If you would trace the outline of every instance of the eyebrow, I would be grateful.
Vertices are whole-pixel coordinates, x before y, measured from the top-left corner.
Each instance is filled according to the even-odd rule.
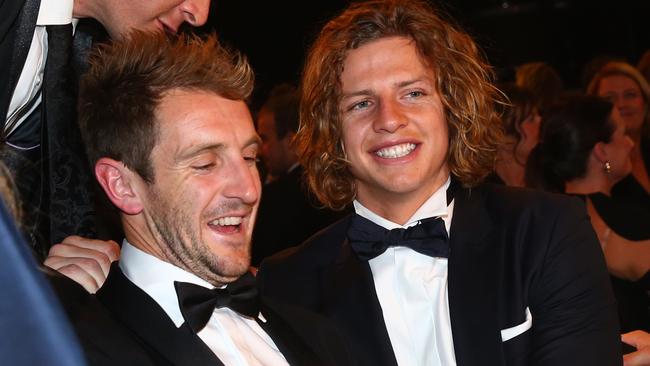
[[[207,151],[217,151],[222,149],[227,146],[223,143],[206,143],[192,146],[191,148],[187,149],[177,156],[175,160],[177,162],[181,162],[201,154]],[[262,145],[261,139],[258,134],[254,134],[243,144],[243,148],[247,148],[254,145],[258,147]]]
[[[177,162],[181,162],[211,150],[215,151],[223,149],[226,146],[222,143],[207,143],[195,145],[185,150],[174,159]]]
[[[370,95],[374,93],[369,89],[363,89],[365,90],[361,90],[353,92],[347,93],[343,93],[342,98],[343,99],[345,99],[357,96]],[[408,80],[402,81],[395,84],[398,88],[401,88],[406,87],[419,82],[423,82],[426,81],[426,77],[419,77],[419,78]]]

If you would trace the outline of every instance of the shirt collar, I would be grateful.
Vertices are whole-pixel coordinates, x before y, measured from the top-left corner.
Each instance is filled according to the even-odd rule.
[[[405,228],[416,225],[421,220],[430,217],[442,217],[449,232],[450,212],[452,205],[448,206],[446,191],[449,186],[451,181],[449,176],[445,183],[424,202],[404,225],[400,225],[384,218],[373,212],[364,206],[359,201],[354,200],[353,205],[356,213],[361,216],[389,230],[397,228]]]
[[[174,281],[188,282],[211,289],[214,288],[211,284],[195,275],[164,261],[137,248],[132,245],[125,239],[122,246],[119,265],[125,276],[157,302],[178,328],[184,323],[184,319],[181,313],[176,292],[174,286]]]
[[[74,0],[41,0],[36,24],[39,26],[52,25],[62,25],[71,23],[72,19]]]

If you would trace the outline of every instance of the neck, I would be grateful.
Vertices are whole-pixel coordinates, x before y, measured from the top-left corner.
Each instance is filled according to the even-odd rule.
[[[585,195],[598,192],[603,193],[609,196],[613,185],[608,178],[605,172],[600,173],[593,172],[589,173],[585,177],[572,180],[566,184],[566,193],[581,194],[585,194]]]
[[[168,260],[166,255],[160,248],[156,241],[148,230],[142,228],[148,227],[145,225],[143,226],[141,222],[144,219],[139,215],[128,215],[122,214],[121,220],[126,240],[132,245],[137,248],[166,262],[173,263]]]
[[[448,171],[441,179],[427,189],[423,188],[407,193],[402,192],[392,193],[387,193],[383,190],[381,195],[369,190],[358,190],[357,195],[357,199],[362,205],[378,215],[390,221],[403,226],[415,213],[436,191],[442,187],[449,177]]]

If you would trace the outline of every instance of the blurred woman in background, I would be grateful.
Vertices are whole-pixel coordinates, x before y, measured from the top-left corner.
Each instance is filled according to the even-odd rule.
[[[644,209],[634,209],[611,198],[612,188],[632,171],[630,154],[635,146],[630,137],[625,134],[626,126],[617,109],[608,101],[592,96],[578,96],[567,100],[550,109],[546,115],[540,135],[540,141],[529,157],[526,175],[526,181],[530,187],[551,191],[576,195],[584,199],[594,228],[602,245],[617,301],[622,332],[639,329],[650,330],[649,300],[646,290],[650,287],[646,284],[650,267],[650,216]]]
[[[631,154],[632,164],[631,175],[622,180],[612,189],[612,195],[615,199],[619,199],[630,205],[642,205],[645,209],[650,210],[650,125],[648,108],[650,100],[650,87],[645,79],[637,69],[625,62],[609,62],[593,78],[587,89],[587,94],[600,96],[610,101],[618,111],[625,124],[626,134],[630,136],[635,144],[634,148]]]

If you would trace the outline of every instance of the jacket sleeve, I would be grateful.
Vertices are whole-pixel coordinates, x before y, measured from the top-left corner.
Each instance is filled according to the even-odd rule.
[[[543,264],[530,292],[531,311],[533,315],[533,345],[530,361],[530,365],[622,365],[621,347],[615,301],[601,248],[599,244],[583,205],[578,199],[562,201],[567,204],[559,210],[550,227],[551,233],[544,257]]]

